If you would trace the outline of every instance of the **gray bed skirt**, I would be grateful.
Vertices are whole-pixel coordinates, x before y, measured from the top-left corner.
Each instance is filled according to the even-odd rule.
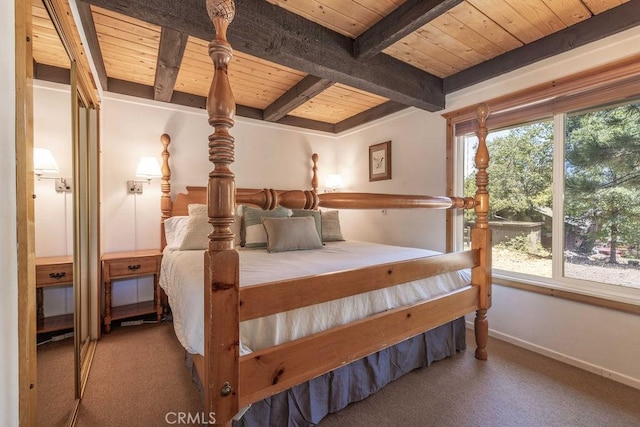
[[[252,427],[315,426],[323,418],[330,413],[339,411],[349,404],[363,399],[376,392],[387,384],[415,369],[428,366],[433,362],[453,355],[466,349],[465,330],[465,322],[463,317],[458,319],[342,367],[285,391],[253,404],[239,421],[234,421],[233,427]],[[190,355],[186,353],[186,363],[198,388],[202,388]]]

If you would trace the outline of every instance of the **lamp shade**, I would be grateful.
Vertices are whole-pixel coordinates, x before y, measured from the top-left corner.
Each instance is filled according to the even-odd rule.
[[[59,174],[59,168],[50,150],[43,148],[39,148],[35,147],[34,150],[34,171],[36,175],[49,174]]]
[[[158,178],[162,177],[162,173],[157,159],[154,157],[142,157],[138,165],[136,172],[136,177],[141,178],[147,179]]]
[[[340,175],[336,174],[332,174],[328,176],[328,177],[325,184],[326,188],[333,189],[339,189],[343,188],[344,184],[342,179]]]

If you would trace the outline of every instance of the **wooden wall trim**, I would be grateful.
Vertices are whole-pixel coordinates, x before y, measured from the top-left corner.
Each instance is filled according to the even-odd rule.
[[[88,97],[89,107],[99,105],[100,101],[98,96],[97,87],[93,77],[83,45],[78,32],[68,0],[42,0],[49,11],[52,21],[69,56],[73,60],[77,62],[78,66],[78,83],[81,93]]]
[[[575,94],[559,96],[536,104],[509,110],[491,117],[487,123],[490,130],[505,128],[509,126],[552,118],[556,114],[578,111],[585,108],[589,109],[596,106],[619,102],[625,100],[631,100],[640,96],[640,74],[607,85]],[[455,136],[461,136],[474,132],[477,125],[476,120],[469,120],[455,125]]]
[[[455,148],[454,127],[449,119],[447,119],[446,130],[446,194],[453,197],[455,189],[454,186],[455,178],[454,174],[455,168]],[[448,210],[446,212],[446,221],[445,225],[446,229],[446,233],[445,252],[453,252],[455,249],[454,232],[456,212]],[[464,193],[457,196],[463,197]]]
[[[37,407],[36,326],[35,303],[35,228],[33,154],[33,92],[32,17],[32,0],[15,0],[15,73],[16,87],[15,106],[16,118],[15,141],[16,163],[16,212],[19,219],[16,223],[17,240],[18,316],[18,368],[19,426],[35,426],[37,419]]]
[[[507,110],[537,103],[543,100],[560,96],[567,96],[574,95],[606,86],[640,75],[640,54],[638,54],[607,64],[564,77],[533,86],[529,88],[486,101],[492,112],[492,118]],[[475,104],[460,109],[443,114],[446,119],[450,119],[452,124],[456,124],[475,119]]]
[[[600,297],[592,296],[564,290],[527,283],[513,279],[501,278],[494,277],[494,284],[530,292],[552,297],[556,297],[582,303],[609,309],[612,309],[636,315],[640,315],[640,306],[633,304],[616,301]]]

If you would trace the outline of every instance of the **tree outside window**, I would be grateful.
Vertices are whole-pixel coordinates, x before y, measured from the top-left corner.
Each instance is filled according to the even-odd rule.
[[[554,122],[550,119],[490,133],[486,141],[491,158],[489,167],[490,221],[494,238],[494,268],[502,271],[555,279],[570,278],[640,288],[640,103],[634,102],[561,116],[560,124],[564,123],[564,141],[554,140]],[[464,195],[473,195],[475,191],[475,171],[470,158],[465,161]],[[564,156],[564,170],[554,176],[563,178],[554,182],[553,156]],[[469,136],[465,141],[465,156],[473,153],[478,140]],[[564,194],[562,207],[553,209],[553,191]],[[553,236],[553,221],[561,221],[562,236]],[[465,216],[465,231],[472,225],[473,213],[467,212]],[[552,276],[553,257],[558,257],[561,268]]]

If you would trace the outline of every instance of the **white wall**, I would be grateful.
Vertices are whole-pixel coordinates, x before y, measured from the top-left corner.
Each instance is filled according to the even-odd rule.
[[[499,286],[493,286],[493,306],[489,312],[490,334],[558,359],[609,377],[640,389],[640,316],[625,313]],[[640,26],[566,53],[457,92],[447,96],[447,110],[453,110],[477,103],[632,55],[640,53]]]
[[[71,103],[70,86],[40,81],[34,81],[34,146],[50,149],[60,169],[60,177],[69,178],[73,177]],[[73,194],[69,192],[60,193],[55,190],[54,180],[42,178],[35,180],[35,235],[36,257],[73,255]],[[70,285],[60,287],[48,287],[43,290],[44,300],[44,316],[51,316],[72,313],[74,308],[73,297],[73,289]]]
[[[340,135],[340,141],[336,153],[336,171],[341,174],[345,182],[345,191],[426,195],[446,195],[446,121],[438,114],[412,108],[400,112],[353,132]],[[340,211],[341,223],[345,238],[425,248],[445,251],[445,211],[391,209],[386,211],[376,210]],[[369,146],[386,141],[392,141],[392,180],[369,182]],[[434,227],[434,223],[444,225]]]
[[[170,155],[172,193],[184,192],[187,185],[205,186],[211,165],[208,159],[208,137],[213,131],[207,121],[206,111],[107,93],[102,104],[101,140],[102,146],[102,253],[160,247],[160,180],[153,180],[149,186],[145,184],[143,195],[134,196],[126,193],[126,181],[133,178],[140,156],[155,156],[161,161],[160,135],[167,133],[171,136]],[[336,138],[317,132],[301,132],[297,129],[267,124],[238,117],[231,133],[235,140],[236,156],[231,168],[236,175],[238,187],[296,189],[310,189],[311,171],[311,153],[319,153],[319,172],[321,181],[332,171],[322,165],[333,165]],[[129,281],[114,282],[113,305],[119,305],[149,299],[153,296],[151,283],[144,278],[138,280],[137,286]]]
[[[500,286],[493,286],[493,306],[489,311],[489,323],[492,335],[504,340],[629,385],[640,389],[640,316],[604,308]],[[492,351],[489,347],[489,358]]]
[[[0,27],[5,28],[4,35],[0,40],[0,99],[4,100],[0,105],[0,180],[3,184],[0,194],[3,202],[0,206],[0,267],[0,324],[0,396],[0,426],[17,426],[19,419],[18,386],[18,307],[17,299],[18,289],[17,268],[16,201],[15,148],[15,41],[14,1],[0,2]]]

